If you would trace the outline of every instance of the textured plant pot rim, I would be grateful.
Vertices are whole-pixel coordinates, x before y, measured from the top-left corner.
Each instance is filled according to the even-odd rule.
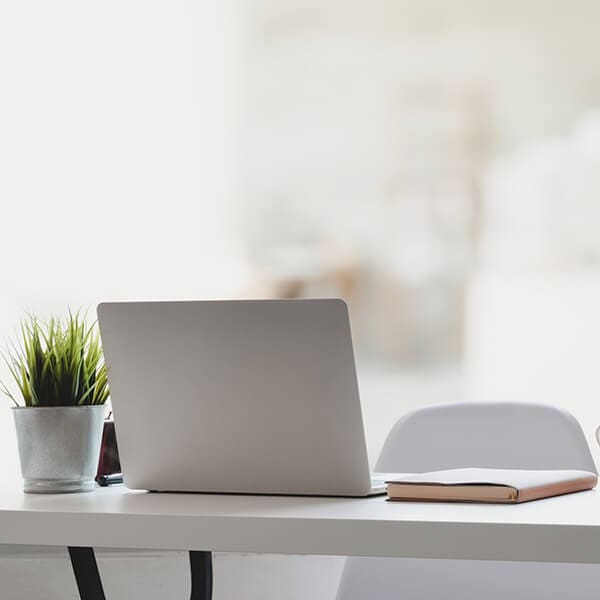
[[[63,410],[68,409],[72,410],[91,409],[105,409],[107,404],[102,404],[100,405],[79,405],[75,406],[71,405],[59,406],[12,406],[10,410],[29,410],[33,409],[38,410],[55,410],[59,409]]]

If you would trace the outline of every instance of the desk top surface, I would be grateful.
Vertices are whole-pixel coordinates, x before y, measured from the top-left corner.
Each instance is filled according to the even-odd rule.
[[[191,494],[159,494],[128,490],[123,486],[101,489],[91,493],[63,495],[25,495],[18,485],[7,482],[0,486],[0,544],[73,545],[131,548],[184,549],[242,552],[386,556],[434,558],[484,558],[502,560],[527,560],[600,563],[600,492],[595,490],[518,505],[497,505],[430,503],[390,503],[383,496],[362,499]]]

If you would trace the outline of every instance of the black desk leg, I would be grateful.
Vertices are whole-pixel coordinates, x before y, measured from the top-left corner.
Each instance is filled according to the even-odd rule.
[[[85,547],[69,547],[68,550],[81,600],[106,600],[93,548]],[[189,551],[191,579],[191,591],[190,600],[212,600],[213,577],[212,566],[212,555],[210,551]]]
[[[189,551],[191,578],[191,600],[212,600],[213,579],[212,560],[212,555],[210,551]]]
[[[89,547],[69,547],[68,550],[77,585],[81,600],[106,600],[93,548]]]

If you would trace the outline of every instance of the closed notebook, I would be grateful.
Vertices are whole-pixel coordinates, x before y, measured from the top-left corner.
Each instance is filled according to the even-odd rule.
[[[497,503],[518,503],[591,489],[597,485],[597,475],[591,472],[578,470],[523,470],[472,468],[463,468],[403,476],[401,479],[386,482],[389,500],[408,501],[472,502]]]

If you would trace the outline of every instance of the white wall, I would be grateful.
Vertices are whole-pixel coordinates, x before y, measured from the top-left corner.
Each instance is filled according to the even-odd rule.
[[[0,196],[1,206],[0,333],[4,333],[23,307],[39,310],[63,310],[66,305],[90,304],[99,297],[196,296],[230,288],[241,267],[230,210],[234,164],[233,145],[237,120],[236,91],[238,52],[237,24],[227,13],[227,3],[204,6],[132,0],[102,3],[59,0],[51,3],[28,0],[0,5],[0,43],[2,92],[0,96]]]
[[[37,314],[64,313],[68,307],[92,307],[101,299],[194,298],[230,294],[239,287],[244,268],[231,209],[235,187],[235,142],[238,108],[239,24],[231,2],[214,3],[125,0],[98,3],[85,0],[0,2],[0,293],[0,345],[2,349],[26,309]],[[4,402],[0,402],[0,450],[13,447],[12,428]]]

